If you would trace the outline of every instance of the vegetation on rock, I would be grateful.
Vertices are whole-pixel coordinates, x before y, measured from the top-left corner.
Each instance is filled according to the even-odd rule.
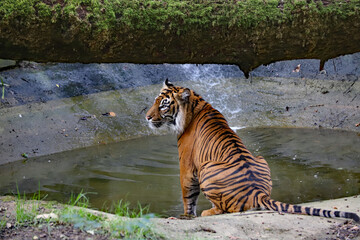
[[[146,63],[224,63],[237,64],[245,73],[262,64],[266,64],[279,60],[301,58],[317,58],[323,61],[344,54],[360,51],[360,0],[313,0],[309,1],[301,0],[250,0],[218,1],[208,0],[196,1],[164,0],[137,0],[133,1],[121,0],[23,0],[19,1],[3,0],[0,3],[0,58],[33,60],[43,62],[49,61],[68,62],[123,62]]]

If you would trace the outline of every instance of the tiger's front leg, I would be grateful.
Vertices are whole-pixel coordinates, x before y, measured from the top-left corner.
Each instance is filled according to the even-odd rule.
[[[182,192],[183,201],[184,209],[184,215],[189,217],[190,216],[196,216],[196,206],[200,190],[199,184],[196,172],[184,171],[180,171],[180,175]]]

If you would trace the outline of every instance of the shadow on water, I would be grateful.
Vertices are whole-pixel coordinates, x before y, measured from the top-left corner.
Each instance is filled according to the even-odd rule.
[[[52,155],[29,159],[25,162],[18,161],[10,164],[2,165],[0,169],[0,194],[10,194],[16,192],[16,183],[19,187],[20,192],[33,193],[37,191],[40,183],[40,192],[48,194],[47,200],[56,200],[66,203],[72,193],[77,193],[82,190],[89,193],[90,203],[93,208],[101,209],[121,199],[125,199],[133,203],[139,202],[144,205],[150,204],[150,211],[165,215],[178,215],[182,213],[182,205],[176,140],[176,136],[152,136],[106,145],[59,153]],[[360,193],[360,138],[357,133],[349,132],[314,129],[255,128],[257,129],[242,129],[237,131],[249,149],[256,155],[261,155],[266,158],[272,171],[273,185],[273,198],[285,202],[296,203],[336,198]],[[211,207],[206,199],[202,196],[199,201],[199,211]]]

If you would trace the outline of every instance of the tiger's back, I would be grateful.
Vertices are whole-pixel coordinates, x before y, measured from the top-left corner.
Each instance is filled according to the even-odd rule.
[[[268,165],[264,158],[260,157],[255,158],[245,147],[240,138],[229,127],[226,120],[221,113],[208,104],[206,108],[194,118],[193,122],[188,126],[184,132],[178,139],[178,145],[180,161],[192,161],[197,175],[201,190],[210,201],[218,208],[225,212],[237,212],[259,207],[257,198],[260,193],[270,195],[272,182]],[[187,156],[190,151],[192,156]]]

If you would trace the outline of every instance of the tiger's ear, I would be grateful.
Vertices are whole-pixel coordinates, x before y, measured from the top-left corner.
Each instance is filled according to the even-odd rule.
[[[174,85],[173,84],[169,82],[168,78],[167,78],[164,83],[164,86],[162,87],[167,88],[174,87]]]
[[[177,94],[176,96],[178,100],[182,103],[188,103],[190,99],[190,95],[191,95],[190,89],[187,88],[183,90],[183,92]]]

